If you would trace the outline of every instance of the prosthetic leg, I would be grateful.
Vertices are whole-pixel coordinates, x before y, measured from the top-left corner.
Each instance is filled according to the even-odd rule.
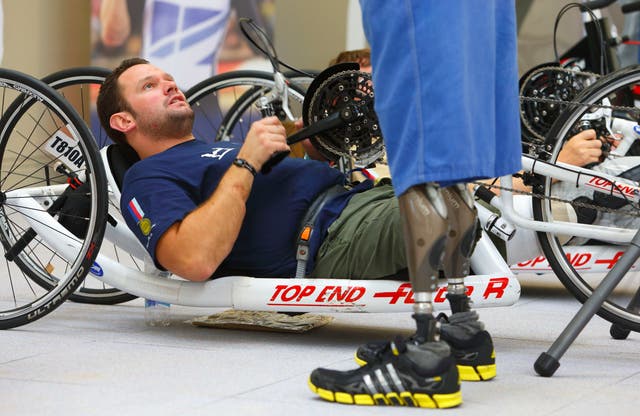
[[[451,308],[452,314],[470,311],[469,299],[463,279],[470,273],[470,258],[476,243],[477,225],[477,214],[472,195],[463,184],[458,184],[442,189],[443,198],[447,207],[449,230],[442,268],[447,281],[447,298]]]
[[[464,280],[470,271],[470,258],[475,247],[478,228],[477,221],[477,213],[472,195],[462,183],[442,189],[442,193],[447,209],[449,232],[442,266],[443,272],[447,280],[447,296],[452,314],[448,317],[439,318],[441,338],[450,345],[462,380],[469,381],[488,380],[496,376],[495,353],[491,336],[484,328],[484,324],[479,319],[477,312],[472,311]]]
[[[433,316],[432,294],[437,288],[438,273],[445,254],[449,229],[447,218],[447,208],[439,187],[434,184],[431,183],[412,187],[398,198],[403,227],[404,240],[410,279],[414,294],[414,316],[417,326],[415,340],[419,343],[438,340],[439,336],[437,322]]]

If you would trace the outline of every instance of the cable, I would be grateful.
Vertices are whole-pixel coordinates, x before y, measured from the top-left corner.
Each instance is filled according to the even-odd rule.
[[[600,70],[602,75],[603,75],[609,72],[609,65],[607,55],[605,52],[606,45],[603,38],[603,32],[599,21],[592,10],[583,4],[577,3],[567,3],[559,12],[555,20],[553,36],[553,43],[555,58],[557,62],[560,62],[557,47],[557,30],[560,19],[564,13],[573,8],[578,7],[581,11],[589,14],[596,28],[600,50],[600,54],[601,58],[600,63]]]
[[[253,46],[262,52],[270,61],[275,71],[279,69],[279,64],[294,72],[307,77],[315,78],[315,75],[293,67],[279,60],[274,47],[265,31],[260,27],[250,18],[239,18],[239,24],[241,31]],[[259,37],[265,47],[264,48],[247,32],[247,27],[250,27]]]

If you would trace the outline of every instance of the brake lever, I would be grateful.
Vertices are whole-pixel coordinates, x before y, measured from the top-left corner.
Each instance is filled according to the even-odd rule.
[[[288,100],[288,88],[283,74],[279,71],[275,71],[274,76],[275,88],[277,96],[280,98],[281,104],[281,108],[289,120],[294,121],[295,119],[289,107]]]

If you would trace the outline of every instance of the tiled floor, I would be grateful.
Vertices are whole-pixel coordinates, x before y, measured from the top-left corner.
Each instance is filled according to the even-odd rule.
[[[438,412],[460,415],[535,415],[636,414],[640,400],[640,335],[632,333],[628,340],[616,341],[608,336],[609,323],[595,316],[561,360],[561,366],[552,378],[542,378],[534,373],[533,364],[540,353],[546,351],[578,309],[579,304],[565,293],[552,277],[521,278],[523,294],[513,307],[480,310],[480,315],[493,335],[498,359],[498,378],[488,382],[463,384],[463,405],[455,410],[438,410],[345,406],[322,401],[309,391],[306,381],[311,370],[319,365],[346,370],[355,366],[352,359],[354,348],[362,341],[392,337],[399,332],[409,334],[414,326],[409,314],[336,314],[333,323],[304,334],[290,334],[197,328],[183,321],[215,311],[173,306],[172,325],[166,328],[145,327],[141,300],[115,306],[80,305],[68,302],[48,316],[30,325],[0,333],[0,415],[181,415],[381,415]]]

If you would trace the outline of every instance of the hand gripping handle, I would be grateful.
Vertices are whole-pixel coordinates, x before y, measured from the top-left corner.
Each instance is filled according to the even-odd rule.
[[[291,145],[301,141],[307,138],[321,133],[325,131],[343,126],[354,120],[362,114],[356,106],[346,106],[338,112],[333,113],[327,117],[311,125],[301,129],[287,138],[287,144]],[[290,152],[288,151],[277,152],[268,160],[262,165],[261,172],[265,174],[269,173],[273,167],[283,160]]]

